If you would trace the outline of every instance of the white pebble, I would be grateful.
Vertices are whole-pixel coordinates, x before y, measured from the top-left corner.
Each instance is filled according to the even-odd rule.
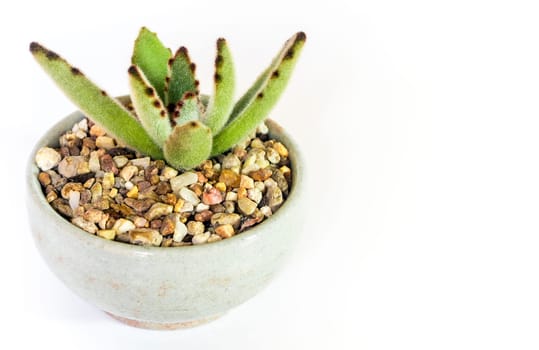
[[[91,172],[96,172],[100,170],[100,168],[99,155],[97,151],[93,151],[90,153],[89,164],[89,168]]]
[[[35,158],[37,165],[40,169],[44,171],[49,170],[58,165],[61,159],[61,155],[53,149],[48,147],[41,147],[37,152]]]
[[[225,200],[228,201],[237,201],[238,197],[237,193],[235,192],[228,192],[226,195],[226,196]]]
[[[210,207],[210,206],[203,203],[199,203],[196,207],[196,212],[201,212],[209,209]]]
[[[128,191],[132,189],[134,186],[134,184],[132,182],[128,181],[126,182],[125,182],[124,186]]]
[[[196,173],[192,172],[187,172],[175,177],[174,177],[170,179],[170,184],[173,192],[178,194],[180,190],[185,187],[195,183],[198,181],[198,177]]]
[[[186,225],[179,220],[179,215],[175,215],[175,228],[173,236],[173,240],[176,242],[181,242],[186,235],[187,233],[187,229]]]
[[[180,211],[181,212],[192,212],[194,209],[194,207],[192,203],[186,201],[182,207]]]
[[[84,118],[78,123],[78,127],[80,131],[81,130],[85,132],[88,132],[88,122],[86,118]]]
[[[259,204],[262,199],[262,193],[258,188],[248,189],[247,194],[248,198]]]
[[[192,243],[195,245],[206,243],[210,237],[211,233],[208,231],[206,232],[194,235],[192,239]]]
[[[131,159],[131,164],[135,166],[145,168],[149,166],[150,164],[150,157],[145,157],[141,158]]]
[[[129,220],[121,218],[114,223],[113,228],[119,234],[121,234],[136,228],[134,223]]]
[[[265,217],[270,217],[272,215],[272,211],[270,207],[268,206],[264,206],[259,209],[262,214],[264,214]]]
[[[76,191],[70,191],[69,194],[69,204],[72,210],[75,211],[76,208],[78,208],[80,201],[80,192]]]
[[[194,205],[196,205],[201,202],[200,201],[199,197],[192,191],[189,189],[185,187],[183,187],[179,192],[180,197],[184,199],[185,201],[190,203]]]

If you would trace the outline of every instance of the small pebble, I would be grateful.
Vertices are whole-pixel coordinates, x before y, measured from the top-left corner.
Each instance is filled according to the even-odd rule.
[[[217,234],[211,234],[211,235],[208,239],[206,243],[211,243],[216,242],[222,240],[222,238]]]
[[[74,224],[85,231],[94,234],[96,233],[98,229],[96,225],[83,219],[82,217],[75,217],[70,221]]]
[[[105,172],[103,176],[102,185],[103,189],[107,190],[111,189],[114,185],[115,181],[114,178],[114,174],[111,172]]]
[[[120,155],[121,156],[116,156],[113,158],[114,164],[115,162],[116,167],[121,168],[122,168],[127,164],[129,160],[126,156]]]
[[[58,173],[66,178],[70,178],[79,174],[79,167],[82,163],[86,163],[83,156],[67,156],[61,160],[58,164]],[[88,173],[90,170],[88,167]]]
[[[240,175],[229,169],[223,169],[219,177],[219,182],[220,182],[224,183],[227,187],[232,188],[238,187],[240,184]]]
[[[234,234],[234,229],[232,225],[230,224],[224,224],[226,225],[217,226],[219,227],[215,228],[215,233],[221,237],[222,238],[229,238],[233,236]]]
[[[162,171],[161,174],[164,178],[165,180],[169,180],[177,176],[178,175],[178,171],[176,169],[166,166],[165,166]]]
[[[151,221],[159,217],[167,215],[172,213],[173,209],[173,206],[162,203],[156,203],[152,205],[152,206],[147,212],[144,217],[149,221]]]
[[[223,183],[223,182],[219,182],[215,184],[215,188],[222,192],[226,192],[226,184]]]
[[[219,190],[213,187],[211,187],[203,191],[202,198],[202,202],[207,205],[212,205],[220,203],[223,201],[223,196]]]
[[[196,221],[189,221],[186,226],[187,226],[187,230],[190,234],[194,235],[199,234],[204,232],[205,228],[204,224],[202,222]]]
[[[251,178],[257,181],[264,181],[271,177],[272,173],[272,172],[270,169],[264,168],[256,171],[250,172],[249,175]]]
[[[119,234],[124,233],[131,230],[136,228],[135,224],[131,221],[126,219],[120,218],[114,224],[112,228],[114,230]]]
[[[240,198],[238,201],[238,206],[242,213],[246,214],[244,215],[249,215],[253,214],[257,206],[257,203],[248,198]]]
[[[146,167],[150,166],[150,157],[145,157],[141,158],[131,159],[131,164],[138,167],[143,168],[148,168]]]
[[[194,205],[197,205],[200,201],[199,197],[191,190],[185,187],[183,187],[179,192],[180,197],[184,199],[185,201],[190,203]]]
[[[68,199],[72,191],[80,192],[84,191],[84,187],[79,183],[68,182],[63,186],[61,191],[61,195],[64,199]]]
[[[212,234],[208,231],[206,232],[197,234],[193,236],[192,241],[193,244],[196,245],[202,244],[207,242],[211,235]]]
[[[103,128],[96,124],[94,124],[90,129],[89,134],[92,136],[98,136],[96,137],[102,136],[106,134],[106,132]]]
[[[272,215],[272,211],[270,207],[268,206],[264,206],[260,208],[260,212],[266,217],[270,217]]]
[[[239,186],[248,189],[252,189],[254,186],[254,182],[253,178],[250,177],[245,175],[241,175],[240,184]]]
[[[277,186],[271,186],[273,187],[268,187],[265,197],[266,199],[267,205],[274,211],[281,205],[283,201],[283,197],[282,192]]]
[[[98,148],[102,148],[107,150],[111,149],[115,147],[115,143],[113,138],[106,136],[98,136],[96,140],[96,145]]]
[[[130,181],[132,177],[138,173],[139,171],[138,167],[133,165],[129,165],[124,167],[123,167],[119,174],[120,177],[126,181]]]
[[[90,152],[89,164],[89,168],[91,172],[96,172],[102,169],[101,168],[101,167],[99,159],[99,152],[97,151],[94,151]]]
[[[187,172],[175,177],[174,177],[170,179],[170,184],[173,192],[175,193],[179,193],[179,191],[183,188],[196,183],[198,181],[198,177],[196,173],[192,172]]]
[[[44,186],[44,187],[50,184],[51,184],[51,178],[49,174],[45,172],[40,172],[38,176],[38,179],[42,186]]]
[[[187,234],[188,233],[186,225],[179,220],[179,216],[177,214],[175,217],[175,228],[173,236],[173,240],[177,242],[181,242]]]
[[[206,210],[199,212],[196,214],[195,214],[194,218],[196,221],[205,222],[210,220],[212,215],[213,215],[213,212],[209,210]]]
[[[247,197],[253,201],[257,204],[258,204],[261,202],[263,195],[261,191],[257,188],[252,188],[254,189],[249,189],[247,192]]]
[[[148,245],[159,246],[163,240],[163,236],[158,231],[154,229],[142,228],[137,228],[139,229],[134,229],[129,232],[129,239],[130,243],[140,245]]]
[[[75,191],[71,191],[69,194],[69,204],[73,211],[75,211],[75,209],[79,207],[80,199],[80,192]]]
[[[228,169],[241,166],[241,162],[239,158],[235,155],[231,153],[232,154],[227,154],[223,159],[222,164],[222,168],[224,169]]]
[[[211,222],[212,226],[216,227],[216,226],[228,224],[235,226],[239,225],[241,218],[239,214],[233,213],[216,213],[218,214],[214,214],[211,218]]]
[[[200,203],[196,206],[195,210],[197,213],[208,210],[210,207],[210,205],[204,203]]]
[[[225,200],[228,201],[237,201],[238,197],[237,193],[235,192],[228,192],[226,195]]]
[[[175,220],[177,215],[172,215],[166,216],[163,220],[160,229],[160,233],[164,236],[174,233],[176,224]]]
[[[116,235],[116,231],[112,229],[106,229],[102,230],[98,230],[97,232],[97,236],[110,240],[114,240],[114,239]]]
[[[188,202],[185,201],[181,209],[180,210],[181,213],[190,212],[192,212],[194,209],[194,205],[192,203]]]
[[[273,149],[275,149],[281,157],[286,158],[288,157],[289,153],[288,154],[288,149],[280,142],[275,142],[273,145]]]
[[[51,148],[47,147],[41,147],[37,152],[35,158],[36,163],[39,168],[44,171],[49,170],[53,168],[58,165],[61,160],[61,155],[55,150]]]

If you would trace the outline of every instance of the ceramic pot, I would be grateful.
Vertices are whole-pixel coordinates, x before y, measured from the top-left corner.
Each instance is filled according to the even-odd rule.
[[[118,319],[132,326],[155,329],[173,329],[197,325],[214,319],[257,294],[271,279],[282,265],[287,255],[293,246],[303,222],[301,201],[303,176],[301,159],[296,145],[280,126],[271,120],[267,121],[271,136],[283,142],[289,148],[293,178],[289,197],[274,215],[247,231],[222,241],[194,246],[159,248],[132,245],[104,239],[83,231],[60,216],[47,202],[37,179],[39,171],[34,162],[35,152],[42,146],[57,146],[59,136],[84,116],[79,112],[75,112],[62,120],[53,127],[39,140],[29,160],[26,177],[27,183],[27,204],[33,237],[41,255],[55,275],[70,289],[84,299]]]

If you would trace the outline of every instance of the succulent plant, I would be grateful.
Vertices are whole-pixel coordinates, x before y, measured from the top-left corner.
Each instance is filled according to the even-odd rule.
[[[68,97],[85,115],[103,127],[110,134],[134,149],[155,159],[164,159],[172,166],[182,169],[191,169],[212,156],[219,155],[245,139],[264,120],[277,101],[287,84],[306,38],[304,32],[298,32],[289,39],[271,63],[248,90],[234,104],[235,80],[234,65],[228,45],[224,39],[217,39],[213,93],[210,97],[200,94],[195,76],[195,64],[191,62],[186,47],[180,47],[174,55],[161,43],[156,34],[143,27],[135,42],[131,65],[128,70],[131,102],[134,108],[134,113],[89,80],[79,69],[72,66],[57,54],[34,42],[30,43],[30,50],[37,61]]]

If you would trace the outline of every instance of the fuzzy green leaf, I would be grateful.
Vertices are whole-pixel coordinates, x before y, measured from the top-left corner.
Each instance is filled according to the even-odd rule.
[[[175,105],[183,96],[187,92],[197,93],[197,87],[198,83],[195,78],[195,64],[191,62],[186,47],[180,47],[173,58],[169,62],[170,75],[166,89],[167,89],[167,105]]]
[[[144,73],[150,83],[157,91],[163,101],[165,98],[165,81],[169,73],[168,62],[172,54],[170,49],[166,48],[159,39],[156,34],[143,27],[140,31],[135,43],[132,58],[132,64],[138,66]]]
[[[179,125],[174,128],[168,140],[165,142],[164,149],[165,158],[170,165],[179,169],[190,169],[200,164],[209,157],[212,146],[212,136],[209,128],[199,121],[192,121]]]
[[[192,92],[186,92],[182,98],[177,104],[171,119],[174,126],[183,124],[190,121],[199,120],[201,116],[203,107],[197,95]]]
[[[231,54],[225,39],[220,38],[217,42],[217,54],[215,62],[214,87],[214,94],[211,96],[204,121],[205,124],[211,128],[213,134],[217,134],[227,122],[229,116],[233,106],[233,102],[235,86],[235,79],[234,66]]]
[[[267,81],[257,93],[250,103],[240,112],[236,118],[232,121],[215,137],[212,152],[212,156],[220,154],[233,146],[239,142],[255,129],[266,117],[278,100],[285,88],[291,75],[307,36],[303,32],[299,32],[289,39],[278,57],[276,65],[267,74],[269,77]]]
[[[156,144],[162,147],[165,141],[171,133],[172,129],[168,114],[163,103],[148,80],[137,66],[131,66],[128,71],[129,73],[129,80],[131,92],[131,97],[134,108],[141,123],[144,128]]]
[[[33,42],[29,47],[36,60],[71,101],[88,117],[105,128],[109,134],[117,138],[136,150],[157,159],[162,159],[163,155],[161,150],[152,140],[133,115],[114,99],[88,79],[79,69],[73,67],[60,56],[37,43]]]
[[[288,51],[294,44],[297,37],[301,33],[296,33],[293,37],[286,41],[282,48],[277,55],[272,61],[271,63],[262,73],[252,85],[239,100],[235,104],[229,118],[228,123],[232,122],[249,104],[251,104],[255,97],[260,91],[267,83],[270,78],[270,76],[275,70],[281,62]],[[303,37],[306,34],[302,33]]]

